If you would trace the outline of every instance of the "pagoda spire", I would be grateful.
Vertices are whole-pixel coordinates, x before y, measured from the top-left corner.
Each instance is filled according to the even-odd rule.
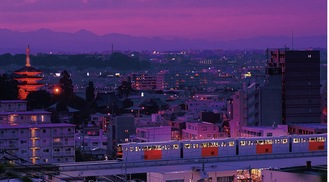
[[[26,49],[26,67],[30,67],[31,66],[30,61],[30,49],[28,44],[28,47]]]

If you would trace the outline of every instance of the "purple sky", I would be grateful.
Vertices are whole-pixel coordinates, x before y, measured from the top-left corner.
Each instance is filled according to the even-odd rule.
[[[0,28],[22,31],[36,30],[42,28],[63,32],[76,32],[82,29],[88,30],[96,34],[101,35],[109,33],[121,33],[136,36],[173,38],[174,37],[193,39],[222,40],[233,40],[243,38],[250,38],[262,35],[291,36],[292,28],[295,36],[323,35],[327,34],[327,0],[1,0],[0,11]]]

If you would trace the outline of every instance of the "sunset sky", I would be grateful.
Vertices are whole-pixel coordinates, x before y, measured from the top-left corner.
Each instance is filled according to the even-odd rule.
[[[0,11],[0,28],[21,31],[26,31],[37,30],[43,28],[61,32],[76,32],[82,29],[90,31],[98,35],[110,33],[121,33],[135,36],[173,38],[203,39],[210,40],[232,40],[244,38],[250,38],[258,36],[290,36],[293,28],[294,36],[302,36],[327,35],[327,0],[1,0]]]

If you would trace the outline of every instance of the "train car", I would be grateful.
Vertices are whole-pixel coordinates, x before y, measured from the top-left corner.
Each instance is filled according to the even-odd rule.
[[[237,152],[237,155],[246,155],[267,154],[288,153],[289,153],[289,136],[282,136],[278,137],[260,137],[242,138],[238,138],[237,141],[238,148]]]
[[[175,159],[179,159],[180,157],[180,142],[178,141],[166,141],[162,142],[155,142],[135,143],[137,142],[118,144],[117,149],[117,159],[119,160],[130,161],[139,161],[156,160]]]
[[[327,141],[326,143],[327,138],[327,134],[313,134],[311,135],[292,135],[291,138],[291,152],[297,153],[300,152],[304,152],[323,151],[327,151]]]
[[[217,139],[201,140],[197,140],[181,141],[183,151],[182,158],[200,158],[213,157],[226,156],[230,156],[235,155],[236,151],[235,143],[235,139],[231,138],[227,138],[223,139]]]

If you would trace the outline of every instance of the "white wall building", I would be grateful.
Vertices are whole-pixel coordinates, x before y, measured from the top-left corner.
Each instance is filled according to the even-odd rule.
[[[171,126],[155,126],[153,127],[142,127],[136,128],[136,139],[141,142],[147,142],[164,141],[168,141],[172,139],[171,128]]]
[[[240,136],[243,137],[264,137],[281,136],[285,136],[289,134],[288,131],[288,126],[286,125],[279,125],[276,127],[263,127],[265,126],[259,127],[242,127],[240,132]]]
[[[206,172],[206,173],[199,169],[195,169],[197,170],[183,171],[170,172],[156,173],[147,173],[147,182],[163,181],[166,182],[190,182],[205,181],[203,182],[212,181],[216,181],[229,182],[234,181],[236,173],[236,171],[224,171],[210,172]]]
[[[4,157],[10,162],[30,164],[43,164],[61,162],[71,162],[75,161],[75,143],[74,141],[75,125],[63,123],[54,124],[50,122],[51,114],[52,113],[44,111],[26,111],[26,101],[20,101],[0,101],[1,105],[0,120],[0,149],[4,150],[4,152],[0,154],[0,158]]]
[[[216,125],[212,123],[204,122],[186,122],[186,129],[183,129],[182,132],[182,139],[185,140],[190,140],[209,139],[220,138],[227,137],[227,134],[224,132],[219,132],[219,127]]]

